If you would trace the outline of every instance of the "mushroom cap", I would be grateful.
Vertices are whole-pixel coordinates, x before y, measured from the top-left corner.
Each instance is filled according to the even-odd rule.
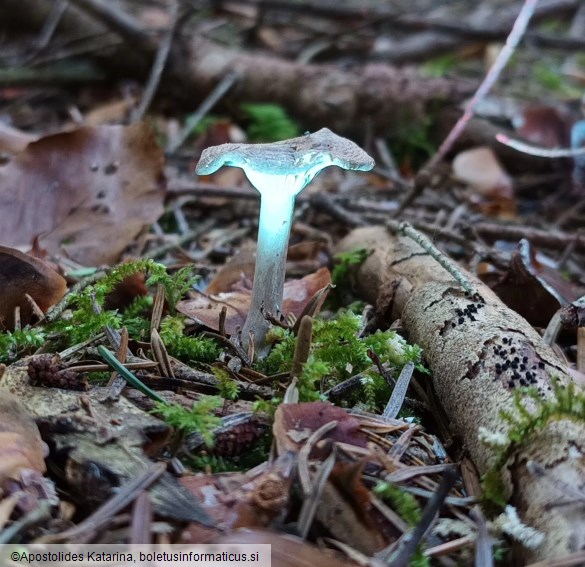
[[[323,128],[315,133],[272,143],[250,144],[228,143],[204,149],[196,168],[197,175],[210,175],[225,165],[243,168],[248,176],[256,174],[275,176],[304,176],[311,172],[313,176],[322,168],[333,165],[349,170],[370,171],[374,165],[374,160],[364,151],[352,141],[337,135],[327,128]]]

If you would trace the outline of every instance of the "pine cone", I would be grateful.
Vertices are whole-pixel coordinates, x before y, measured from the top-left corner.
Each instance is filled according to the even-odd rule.
[[[33,385],[40,386],[78,391],[87,391],[89,388],[86,378],[81,378],[78,373],[65,369],[64,365],[60,364],[57,357],[49,355],[39,355],[31,359],[28,366],[28,375]]]
[[[259,420],[254,418],[249,421],[233,427],[226,431],[220,431],[215,434],[212,454],[226,458],[231,458],[240,456],[251,449],[258,440],[266,433],[267,426]]]

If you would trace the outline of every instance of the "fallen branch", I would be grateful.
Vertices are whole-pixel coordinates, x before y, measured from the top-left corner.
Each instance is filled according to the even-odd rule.
[[[478,235],[489,240],[506,240],[516,242],[522,239],[527,239],[535,246],[558,250],[563,250],[570,246],[574,246],[576,250],[585,250],[585,236],[577,231],[573,233],[569,232],[540,229],[523,225],[517,225],[486,221],[473,225],[472,230]]]
[[[413,14],[408,14],[401,17],[387,19],[386,24],[398,30],[419,30],[419,33],[410,35],[403,40],[392,43],[390,47],[379,51],[374,55],[380,60],[397,63],[403,61],[419,60],[435,56],[441,53],[453,52],[465,44],[490,41],[505,40],[521,8],[522,2],[501,5],[499,10],[493,11],[487,19],[484,5],[479,2],[474,10],[459,17],[456,13],[441,16]],[[558,17],[576,10],[579,4],[578,0],[541,0],[535,12],[535,20]],[[531,42],[540,45],[553,45],[568,48],[569,43],[561,38],[552,38],[538,32],[529,33]]]
[[[540,401],[523,394],[522,402],[527,412],[534,411],[538,404],[555,403],[555,379],[559,389],[571,385],[569,370],[524,319],[501,303],[492,291],[470,274],[466,274],[478,292],[478,298],[469,298],[451,276],[419,246],[409,238],[391,235],[384,227],[356,228],[339,246],[338,251],[373,249],[373,253],[356,272],[357,288],[363,298],[375,305],[379,314],[391,320],[400,317],[410,340],[421,346],[432,373],[434,389],[451,422],[451,429],[463,442],[481,474],[496,475],[501,485],[501,499],[515,506],[523,522],[545,534],[544,543],[535,550],[520,549],[523,561],[558,557],[582,548],[585,535],[585,513],[583,505],[557,489],[551,488],[550,479],[559,479],[557,485],[583,486],[585,482],[585,461],[581,447],[585,434],[585,420],[561,411],[538,425],[523,437],[508,445],[505,454],[480,440],[480,432],[490,432],[493,438],[505,442],[514,426],[500,415],[504,410],[517,419],[524,417],[515,400],[514,392],[522,393],[521,386],[530,385],[539,392]],[[546,471],[546,477],[532,474],[526,464],[533,461]]]
[[[360,65],[348,71],[333,65],[306,65],[259,54],[247,54],[224,47],[199,37],[191,37],[186,34],[175,41],[159,91],[191,108],[199,105],[226,75],[235,72],[241,77],[227,99],[230,103],[243,101],[270,102],[282,105],[293,115],[312,128],[326,125],[339,133],[362,130],[368,122],[387,136],[402,126],[421,121],[430,105],[442,100],[455,104],[474,89],[469,84],[443,78],[423,78],[412,68],[399,69],[383,64]],[[89,36],[110,31],[125,39],[120,45],[94,55],[94,59],[116,76],[132,77],[145,81],[159,45],[131,17],[116,10],[109,4],[95,0],[75,0],[76,7],[72,6],[63,14],[60,30],[70,36]],[[35,0],[6,0],[0,4],[0,20],[14,31],[18,25],[38,34],[50,12],[51,3]]]

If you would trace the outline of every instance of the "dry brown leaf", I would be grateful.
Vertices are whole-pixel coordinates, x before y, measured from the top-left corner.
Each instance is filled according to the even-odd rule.
[[[181,480],[181,484],[203,503],[204,508],[221,530],[228,531],[238,528],[248,528],[267,527],[275,518],[284,515],[289,506],[290,492],[295,470],[295,457],[289,453],[278,457],[260,473],[253,477],[239,473],[186,477]],[[198,543],[205,543],[217,536],[217,530],[213,531],[193,522],[181,534],[181,542]]]
[[[289,451],[298,452],[312,433],[331,421],[338,421],[337,426],[322,438],[354,445],[360,447],[367,447],[367,437],[360,427],[359,421],[344,410],[328,402],[309,402],[296,404],[282,404],[277,407],[274,420],[273,432],[279,455]],[[318,453],[318,449],[314,449],[313,453]]]
[[[232,289],[240,288],[236,291],[231,291],[210,295],[199,293],[194,298],[179,302],[176,307],[177,311],[215,331],[219,331],[219,321],[222,308],[226,308],[225,330],[228,335],[234,334],[238,327],[243,327],[249,308],[251,300],[251,287],[248,279],[240,279],[238,283],[232,283]],[[298,280],[290,280],[285,283],[282,312],[285,316],[291,313],[298,317],[312,297],[320,290],[331,282],[331,276],[328,268],[321,268],[316,272]],[[231,282],[233,279],[225,279]]]
[[[21,473],[25,470],[34,470],[41,474],[45,473],[45,465],[44,458],[46,447],[41,439],[39,431],[34,421],[23,407],[17,397],[13,395],[5,389],[0,389],[0,481],[7,479],[19,480]]]
[[[396,539],[401,535],[393,525],[379,513],[374,505],[371,490],[367,488],[363,481],[363,475],[366,462],[336,462],[328,480],[351,506],[364,529],[371,549],[377,549],[391,541]],[[351,541],[346,541],[347,545],[351,545]],[[361,546],[355,545],[356,549]]]
[[[90,126],[97,126],[122,122],[127,119],[132,109],[134,99],[130,97],[107,102],[99,105],[93,108],[85,115],[84,120],[85,125]]]
[[[74,131],[50,135],[30,144],[8,164],[0,168],[0,203],[3,213],[3,221],[0,226],[0,242],[17,247],[28,246],[35,236],[41,234],[41,244],[52,254],[66,254],[79,264],[86,265],[110,264],[116,262],[127,245],[133,241],[140,232],[162,214],[164,197],[163,152],[158,146],[150,127],[143,122],[127,126],[82,127]]]
[[[250,243],[245,243],[236,254],[225,263],[208,285],[205,291],[207,295],[215,295],[221,293],[233,291],[236,289],[242,289],[243,285],[251,291],[251,284],[254,275],[255,257],[255,246]],[[242,283],[247,281],[249,283]]]
[[[554,107],[541,105],[535,105],[525,109],[517,127],[517,132],[525,139],[533,144],[550,148],[566,147],[570,146],[570,138],[571,118],[565,113],[561,112]]]
[[[239,188],[244,195],[254,190],[248,187],[248,183],[243,170],[239,168],[230,167],[228,168],[223,168],[212,176],[214,185],[220,188]],[[218,198],[217,201],[230,202],[230,198]]]
[[[148,290],[146,286],[146,276],[142,273],[136,273],[128,276],[118,283],[110,293],[105,298],[104,308],[108,310],[117,310],[122,311],[131,305],[135,299],[148,295]]]
[[[241,143],[246,141],[246,136],[245,132],[232,122],[226,120],[222,120],[211,125],[195,142],[194,147],[196,155],[201,154],[202,151],[208,147],[220,145],[224,143]],[[241,168],[231,167],[225,167],[211,175],[201,177],[201,181],[211,181],[216,187],[223,188],[229,188],[243,194],[258,194],[251,186],[244,172]],[[230,198],[209,196],[205,198],[206,203],[219,207],[233,202]]]
[[[237,511],[232,510],[234,499],[227,495],[225,487],[229,486],[231,490],[237,491],[247,480],[246,476],[238,472],[185,476],[178,479],[181,485],[202,502],[203,507],[214,521],[217,527],[208,527],[195,523],[188,524],[180,534],[180,543],[203,544],[207,543],[218,536],[218,529],[225,529],[232,526],[238,515]]]
[[[400,535],[396,532],[385,534],[389,529],[388,522],[382,521],[373,507],[371,493],[362,483],[363,463],[343,463],[337,462],[334,467],[320,497],[319,505],[316,511],[315,520],[327,530],[333,538],[341,540],[347,545],[369,556],[374,554]]]
[[[144,27],[149,29],[149,31],[165,31],[171,24],[171,17],[168,9],[152,6],[144,6],[138,15],[140,20],[144,26]]]
[[[297,244],[291,245],[288,250],[287,259],[288,262],[307,262],[312,261],[317,262],[326,260],[328,257],[326,253],[327,247],[326,242],[312,241],[304,241]]]
[[[220,315],[224,307],[226,308],[225,331],[228,335],[234,334],[238,329],[243,327],[251,301],[251,294],[248,292],[235,292],[221,293],[212,297],[202,293],[192,292],[197,295],[192,299],[180,301],[176,307],[177,311],[183,314],[197,322],[215,331],[219,331],[219,325]]]
[[[308,273],[314,272],[321,268],[330,264],[331,257],[328,252],[329,246],[325,242],[313,241],[304,241],[297,244],[290,246],[288,252],[286,270],[288,274],[299,277]]]
[[[27,293],[44,312],[51,306],[55,304],[65,295],[67,289],[66,280],[42,260],[23,253],[16,249],[0,246],[0,329],[12,330],[14,326],[14,312],[16,307],[20,308],[21,324],[28,324],[33,313],[32,306],[26,297]]]
[[[493,282],[490,286],[503,302],[526,319],[533,325],[539,327],[546,327],[557,310],[578,297],[576,290],[555,270],[538,261],[535,252],[527,240],[523,239],[519,244],[517,250],[513,253],[507,272],[499,275],[498,280],[494,281],[496,274],[490,274],[480,277],[486,283]]]
[[[458,154],[453,161],[453,172],[456,178],[468,184],[476,190],[483,196],[491,196],[495,193],[504,195],[508,197],[513,197],[512,186],[511,180],[500,164],[492,149],[488,147],[478,147],[472,149],[466,150]]]
[[[291,280],[285,283],[284,290],[282,311],[285,315],[292,313],[298,318],[305,307],[316,293],[320,290],[331,284],[331,274],[327,268],[323,267],[317,271],[300,279]]]
[[[459,153],[453,160],[453,173],[456,178],[468,185],[477,193],[477,199],[482,206],[485,213],[491,216],[506,217],[514,217],[516,212],[516,206],[512,180],[500,163],[492,149],[488,147],[477,147]]]
[[[247,139],[245,133],[235,124],[227,120],[221,120],[212,124],[197,140],[195,144],[195,149],[200,152],[209,147],[231,142],[232,143],[244,142]],[[216,173],[210,177],[214,180],[216,179]]]

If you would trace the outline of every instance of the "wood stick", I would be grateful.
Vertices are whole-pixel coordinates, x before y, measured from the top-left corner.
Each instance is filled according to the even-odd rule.
[[[306,65],[268,56],[244,53],[224,47],[200,37],[185,36],[171,53],[160,86],[160,93],[171,97],[188,108],[197,107],[225,76],[236,71],[239,75],[237,94],[238,100],[253,102],[271,102],[282,106],[308,126],[315,129],[326,125],[336,132],[360,132],[368,121],[388,137],[392,127],[399,127],[407,116],[410,123],[423,120],[430,105],[438,101],[448,100],[455,104],[472,91],[474,87],[467,82],[442,78],[424,78],[413,68],[397,68],[382,64],[362,65],[346,70],[334,65]],[[85,12],[70,7],[63,16],[60,29],[69,36],[90,35],[111,31],[126,40],[106,53],[95,54],[94,59],[113,75],[146,80],[159,45],[129,17],[96,0],[75,0],[76,5],[83,6]],[[50,3],[39,0],[4,0],[0,4],[0,21],[14,29],[18,26],[37,31],[42,28],[50,10]],[[234,94],[226,98],[226,103],[233,103]]]
[[[569,370],[543,342],[539,334],[519,315],[505,306],[486,285],[470,274],[466,274],[478,292],[479,300],[467,297],[458,283],[414,241],[402,236],[391,235],[384,227],[357,228],[339,244],[337,252],[359,249],[373,249],[373,253],[356,271],[356,287],[362,298],[373,304],[381,316],[386,314],[389,321],[400,317],[410,341],[421,346],[432,375],[433,385],[439,400],[450,420],[451,429],[463,442],[480,473],[484,474],[497,464],[503,488],[502,496],[515,506],[522,521],[546,535],[544,543],[535,550],[520,549],[521,563],[566,555],[585,544],[585,512],[583,506],[549,506],[560,497],[542,477],[531,474],[527,462],[538,462],[551,478],[576,486],[585,486],[585,458],[574,455],[574,447],[581,447],[585,434],[585,422],[558,415],[511,448],[509,458],[503,463],[498,462],[498,451],[480,440],[480,430],[485,430],[505,439],[511,425],[500,416],[503,410],[517,414],[513,395],[524,383],[536,388],[543,400],[554,400],[553,380],[565,387],[572,382]],[[524,397],[529,412],[531,400]]]

